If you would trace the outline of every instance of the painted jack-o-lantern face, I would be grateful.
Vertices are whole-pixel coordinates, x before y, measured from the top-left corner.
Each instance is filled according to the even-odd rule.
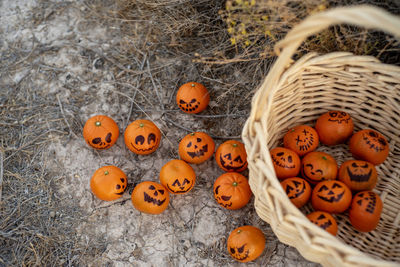
[[[91,179],[90,184],[91,189],[95,196],[102,200],[109,201],[114,200],[120,198],[123,194],[127,186],[127,178],[124,172],[115,166],[105,166],[98,169],[93,175]]]
[[[313,151],[304,156],[301,162],[301,173],[303,177],[312,184],[316,184],[321,181],[326,180],[332,180],[336,179],[338,167],[336,160],[330,155],[324,152],[318,151]]]
[[[106,149],[112,146],[117,140],[119,136],[119,130],[118,126],[112,118],[102,115],[97,115],[88,119],[85,124],[83,130],[83,136],[86,142],[92,147],[98,149]]]
[[[183,84],[178,90],[176,97],[176,101],[180,109],[186,113],[194,113],[192,114],[198,113],[204,110],[208,105],[210,98],[208,91],[205,86],[199,83],[193,82],[188,82],[190,83]]]
[[[215,148],[215,144],[212,138],[207,134],[203,132],[195,132],[187,135],[180,141],[178,151],[181,159],[189,163],[199,164],[209,159],[213,155]]]
[[[299,208],[305,205],[308,201],[311,195],[311,188],[307,181],[301,178],[297,177],[293,177],[291,178],[285,179],[285,180],[281,182],[281,184],[284,190],[288,196],[290,200],[295,206]]]
[[[300,170],[300,159],[298,155],[293,151],[289,149],[281,147],[277,147],[270,150],[271,159],[274,166],[274,169],[278,179],[283,179],[297,176]]]
[[[247,168],[247,154],[243,143],[235,140],[228,140],[223,143],[217,148],[215,156],[216,161],[219,167],[223,170],[229,172],[241,172]]]
[[[160,173],[160,180],[161,184],[167,188],[170,193],[179,194],[184,194],[188,192],[193,188],[195,183],[196,177],[195,173],[192,167],[183,160],[171,160],[162,167]]]
[[[360,231],[364,232],[368,232],[374,230],[378,225],[383,207],[382,199],[375,193],[371,191],[363,191],[356,194],[353,199],[349,212],[349,217],[350,221],[354,228]]]
[[[300,125],[291,129],[285,134],[283,139],[284,143],[284,147],[288,148],[296,152],[300,157],[314,150],[318,147],[319,143],[319,139],[317,131],[313,128],[309,126],[305,125]]]
[[[229,172],[223,174],[217,178],[215,182],[213,187],[214,191],[214,197],[219,204],[221,206],[227,209],[234,210],[239,209],[245,206],[249,201],[252,195],[250,187],[246,177],[238,173],[233,172]]]
[[[168,207],[169,201],[169,194],[166,188],[162,185],[158,183],[150,181],[145,181],[138,184],[134,189],[131,196],[133,206],[138,210],[145,213],[154,214],[158,214],[164,211]]]
[[[264,250],[266,241],[263,232],[259,229],[257,227],[246,225],[237,228],[231,232],[228,238],[227,243],[227,248],[230,255],[236,260],[240,262],[248,262],[254,260],[260,256]]]
[[[355,191],[359,191],[370,190],[374,188],[377,182],[377,173],[376,169],[374,165],[366,161],[356,160],[350,160],[343,163],[340,168],[338,174],[338,179],[346,184],[351,190]]]
[[[345,184],[339,181],[333,180],[329,180],[327,181],[323,181],[317,184],[313,190],[312,195],[312,205],[315,210],[324,211],[332,213],[339,213],[343,212],[348,208],[351,203],[352,196],[351,191]]]
[[[349,144],[349,148],[354,157],[358,159],[363,160],[370,162],[375,165],[382,163],[387,157],[389,153],[389,145],[386,139],[382,134],[377,131],[370,129],[364,129],[366,130],[361,130],[354,134],[350,139]]]
[[[337,223],[333,216],[327,212],[320,211],[316,211],[311,213],[306,216],[310,221],[335,236],[336,236],[338,228]]]
[[[329,146],[333,145],[337,145],[343,143],[352,135],[354,127],[353,121],[349,114],[342,111],[338,111],[330,111],[323,114],[318,118],[316,123],[315,128],[318,133],[321,144],[322,143]]]
[[[136,154],[145,155],[149,154],[155,151],[158,147],[160,143],[161,139],[161,133],[158,127],[152,122],[148,120],[137,120],[129,124],[124,133],[125,143],[128,148],[129,149]]]

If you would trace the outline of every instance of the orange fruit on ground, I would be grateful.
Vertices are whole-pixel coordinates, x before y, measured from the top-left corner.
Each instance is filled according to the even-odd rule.
[[[124,136],[125,143],[129,150],[137,154],[142,155],[146,155],[152,153],[157,150],[160,144],[161,138],[161,132],[157,126],[151,121],[143,119],[133,121],[133,122],[128,125],[125,131]]]
[[[134,207],[141,212],[151,214],[159,214],[163,212],[168,206],[169,202],[169,194],[167,189],[162,185],[158,183],[150,181],[144,181],[135,186],[132,192],[131,199]]]
[[[91,179],[90,184],[91,189],[94,195],[100,199],[107,201],[111,201],[120,198],[123,194],[127,186],[127,177],[122,170],[115,166],[104,166],[95,171]]]
[[[83,128],[83,136],[86,142],[92,147],[96,149],[106,149],[114,145],[117,140],[119,136],[119,130],[118,126],[115,121],[111,118],[107,116],[103,115],[97,115],[88,119],[85,124]]]
[[[228,140],[218,146],[215,154],[215,158],[218,165],[221,169],[227,172],[239,172],[244,171],[247,167],[247,155],[246,150],[244,144],[238,141],[234,140]]]
[[[263,253],[265,246],[266,239],[262,231],[258,228],[250,225],[246,225],[237,228],[231,232],[228,238],[227,243],[227,248],[230,255],[236,260],[240,262],[248,262],[256,259]]]
[[[195,132],[187,135],[180,141],[178,151],[180,158],[188,163],[199,164],[209,159],[213,155],[215,148],[215,144],[212,138],[207,134],[203,132]]]
[[[218,204],[227,209],[234,210],[239,209],[243,207],[250,201],[252,194],[248,181],[246,177],[238,173],[232,172],[227,172],[218,177],[215,181],[213,187],[214,193],[214,197]]]
[[[160,175],[160,181],[162,185],[166,187],[169,192],[175,194],[184,194],[190,191],[194,187],[196,179],[196,174],[192,167],[183,160],[174,159],[168,162],[161,168]]]
[[[189,82],[184,84],[178,89],[176,97],[176,101],[180,109],[186,113],[190,113],[195,114],[200,112],[207,108],[210,100],[210,96],[208,90],[203,84],[195,82]]]

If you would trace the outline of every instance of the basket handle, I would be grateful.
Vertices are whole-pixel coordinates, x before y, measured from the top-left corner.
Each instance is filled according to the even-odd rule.
[[[292,57],[302,43],[306,38],[319,32],[331,26],[341,24],[351,24],[368,28],[378,29],[393,35],[400,40],[400,18],[389,13],[381,8],[365,5],[336,8],[310,16],[292,29],[283,40],[279,41],[275,46],[275,51],[279,57],[275,62],[253,100],[253,106],[260,107],[251,111],[250,118],[251,121],[259,121],[264,113],[268,114],[273,95],[277,88],[278,83],[287,66],[289,66]]]

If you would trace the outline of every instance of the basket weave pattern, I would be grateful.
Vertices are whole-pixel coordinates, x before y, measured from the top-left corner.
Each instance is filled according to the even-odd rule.
[[[375,57],[358,56],[345,52],[338,52],[321,55],[311,52],[292,64],[291,58],[299,46],[307,37],[335,24],[344,23],[382,30],[399,38],[400,34],[400,19],[378,8],[366,6],[339,8],[309,17],[291,31],[276,47],[279,57],[253,98],[251,114],[244,127],[242,135],[248,154],[250,186],[255,196],[255,206],[257,214],[265,221],[269,223],[280,241],[295,247],[307,259],[328,266],[400,266],[400,261],[400,67],[380,63]],[[310,204],[300,210],[290,202],[277,179],[270,157],[269,150],[277,146],[282,146],[281,139],[290,127],[302,124],[314,125],[317,118],[326,111],[335,109],[344,110],[354,119],[355,131],[367,128],[376,129],[389,140],[390,152],[385,162],[377,166],[378,176],[378,183],[374,191],[381,196],[384,206],[380,221],[376,230],[368,233],[360,233],[351,226],[347,214],[335,215],[338,222],[338,234],[336,238],[310,222],[304,215],[312,211]],[[332,147],[321,146],[316,150],[328,152],[336,159],[339,165],[352,157],[346,144]]]

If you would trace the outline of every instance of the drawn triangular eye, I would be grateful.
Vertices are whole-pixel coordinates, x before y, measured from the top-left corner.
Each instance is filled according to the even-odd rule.
[[[236,162],[242,163],[243,162],[240,156],[238,156],[233,160]]]
[[[177,178],[172,185],[173,186],[181,186],[180,182],[179,182]]]
[[[360,166],[363,168],[368,168],[368,163],[364,164],[366,165]]]
[[[237,249],[239,253],[243,253],[245,245],[242,246]]]
[[[336,183],[334,183],[332,187],[333,189],[336,188],[342,188],[342,186],[340,184]]]
[[[193,99],[189,102],[191,103],[195,103],[196,101],[196,99]]]
[[[288,158],[288,162],[291,163],[292,163],[293,160],[291,155],[289,155]]]
[[[352,165],[352,167],[357,168],[358,167],[357,163],[353,162]]]
[[[186,102],[185,101],[181,99],[179,102],[181,103],[179,104],[186,104]]]
[[[185,178],[182,184],[182,186],[186,184],[190,184],[190,181],[189,180]]]
[[[164,190],[162,189],[157,191],[161,193],[162,196],[164,194]]]
[[[324,219],[327,217],[323,214],[322,214],[316,219],[319,220]]]
[[[149,188],[151,190],[155,190],[155,187],[152,185],[150,185]]]
[[[295,181],[292,182],[294,183],[296,188],[301,184],[301,182]]]
[[[231,160],[231,153],[227,153],[229,154],[225,154],[224,157],[225,158],[229,160]]]
[[[203,141],[202,140],[201,138],[197,138],[197,142],[199,143]]]
[[[328,187],[324,185],[322,186],[321,187],[318,191],[319,192],[323,191],[328,190]]]
[[[192,142],[189,142],[187,145],[187,147],[191,147],[192,146]]]
[[[289,185],[287,185],[286,188],[286,194],[289,194],[291,190],[292,191],[293,190],[293,189],[294,188]]]
[[[145,140],[143,136],[141,135],[140,135],[136,137],[135,140],[135,144],[139,144],[142,145],[143,144]]]
[[[231,255],[232,254],[236,253],[235,252],[235,248],[231,247],[230,248]]]

